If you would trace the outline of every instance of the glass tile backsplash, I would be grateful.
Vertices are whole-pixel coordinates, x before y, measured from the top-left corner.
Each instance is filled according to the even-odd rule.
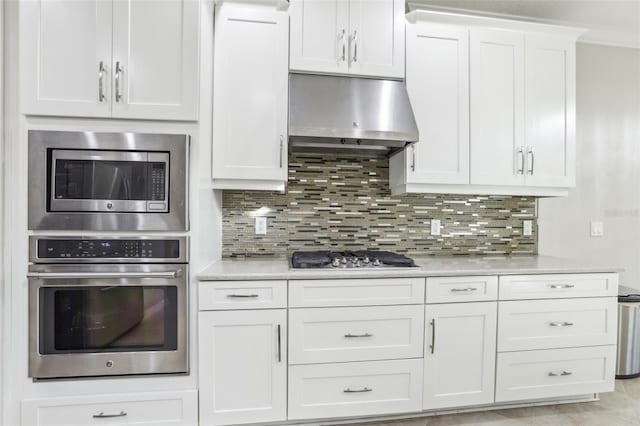
[[[384,158],[358,158],[335,155],[297,154],[289,157],[288,185],[285,193],[254,191],[223,191],[223,257],[284,257],[297,250],[348,249],[382,249],[413,255],[482,255],[537,254],[536,217],[536,202],[534,197],[505,196],[476,196],[419,194],[391,196],[388,185],[388,160]],[[267,218],[267,235],[255,235],[255,219],[259,215]],[[523,236],[523,220],[533,220],[533,236]],[[441,235],[431,235],[431,219],[441,220]]]

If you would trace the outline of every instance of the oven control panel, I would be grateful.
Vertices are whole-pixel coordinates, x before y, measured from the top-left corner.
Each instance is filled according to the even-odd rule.
[[[90,239],[72,238],[39,238],[35,242],[36,246],[37,258],[41,260],[63,260],[102,259],[106,260],[111,259],[160,259],[177,260],[181,258],[181,250],[183,246],[179,238],[173,239],[108,239],[94,238]]]

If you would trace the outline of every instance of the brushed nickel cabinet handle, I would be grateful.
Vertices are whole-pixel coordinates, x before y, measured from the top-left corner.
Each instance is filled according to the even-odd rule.
[[[535,162],[534,164],[535,158],[534,149],[533,147],[529,147],[528,152],[527,154],[530,159],[530,161],[528,173],[532,176],[534,173],[534,168]]]
[[[358,44],[357,46],[358,40],[357,31],[354,30],[353,36],[352,40],[354,45],[354,51],[353,58],[352,62],[355,63],[357,62],[358,48]]]
[[[524,153],[524,147],[520,146],[517,151],[517,152],[519,159],[519,166],[517,170],[517,174],[519,174],[523,175],[524,173],[525,162]]]
[[[257,294],[228,294],[227,297],[230,298],[256,298],[260,296]]]
[[[281,341],[281,326],[279,323],[277,326],[277,353],[278,363],[282,362],[282,358]]]
[[[431,354],[434,354],[435,348],[435,337],[436,329],[435,322],[435,318],[431,320],[430,323],[432,330],[431,342],[430,346]]]
[[[98,96],[99,102],[103,102],[105,99],[103,84],[103,82],[105,71],[104,62],[100,60],[99,64],[98,81]]]
[[[345,393],[359,393],[370,392],[374,389],[365,387],[361,389],[352,389],[348,388],[342,391]]]
[[[284,137],[281,133],[280,138],[280,150],[279,163],[279,167],[282,168],[283,166],[283,155],[284,141]]]
[[[569,376],[573,374],[572,372],[563,370],[559,373],[555,372],[550,372],[549,371],[548,376],[552,377],[565,376]]]
[[[416,166],[416,159],[415,150],[415,146],[416,145],[412,144],[412,156],[411,171],[415,172]]]
[[[571,322],[551,322],[550,321],[549,326],[554,327],[565,327],[572,326],[575,324]]]
[[[449,290],[452,292],[468,292],[477,291],[478,289],[474,287],[469,287],[465,288],[453,288]]]
[[[115,100],[116,102],[120,102],[123,98],[121,93],[120,90],[120,84],[121,75],[124,71],[123,67],[121,66],[119,61],[116,62],[115,73]]]
[[[342,53],[341,56],[339,56],[338,60],[343,62],[346,61],[346,32],[344,28],[343,28],[339,36],[339,40],[341,41],[341,49]]]
[[[551,284],[549,287],[552,289],[564,289],[573,288],[576,286],[572,284]]]
[[[359,334],[353,334],[349,333],[344,335],[345,338],[363,338],[372,337],[373,335],[369,333]]]
[[[115,414],[104,414],[104,412],[101,412],[98,414],[93,415],[93,418],[111,418],[122,417],[127,416],[127,413],[123,411],[119,412],[121,413]]]

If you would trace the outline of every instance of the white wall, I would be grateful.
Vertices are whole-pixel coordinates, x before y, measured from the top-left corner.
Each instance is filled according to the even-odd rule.
[[[543,199],[539,201],[539,254],[576,258],[595,263],[622,266],[626,271],[621,276],[621,284],[640,289],[640,49],[609,47],[579,43],[577,50],[577,187],[572,190],[567,198]],[[591,220],[604,221],[604,237],[590,237],[590,224]]]

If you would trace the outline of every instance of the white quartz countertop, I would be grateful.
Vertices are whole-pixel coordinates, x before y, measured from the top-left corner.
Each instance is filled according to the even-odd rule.
[[[288,260],[221,260],[210,265],[198,274],[197,278],[202,281],[223,280],[284,279],[299,279],[358,278],[381,277],[380,278],[474,275],[542,274],[621,272],[621,268],[615,266],[597,265],[576,260],[545,256],[495,256],[493,257],[413,257],[419,267],[415,268],[353,269],[291,269]]]

